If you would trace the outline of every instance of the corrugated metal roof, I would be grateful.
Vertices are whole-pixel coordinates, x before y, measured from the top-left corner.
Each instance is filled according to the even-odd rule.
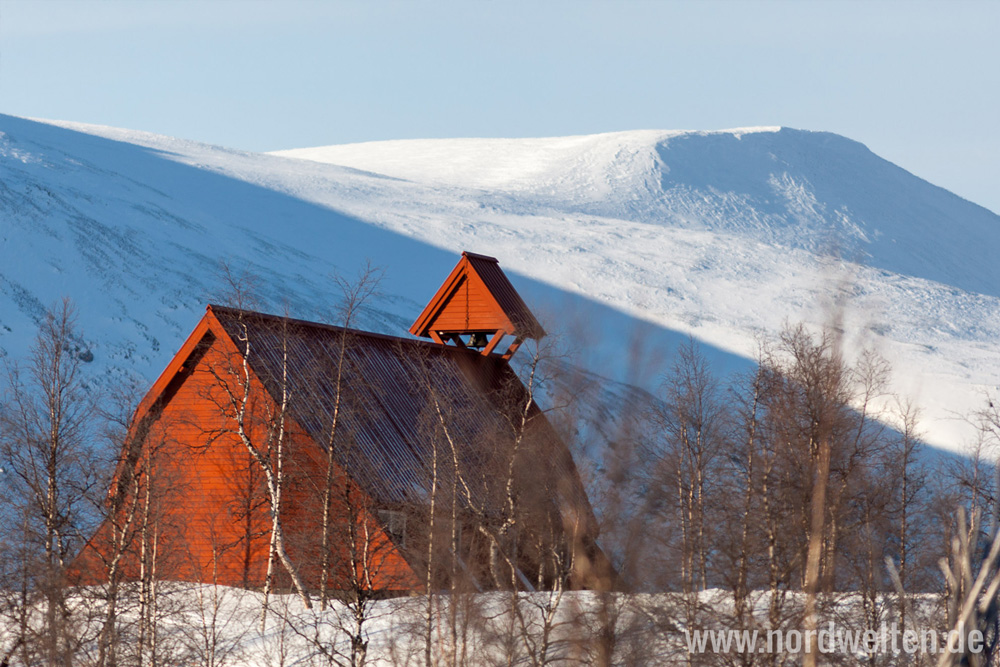
[[[281,377],[286,377],[290,414],[322,447],[328,441],[337,399],[335,383],[338,359],[343,355],[341,403],[335,447],[337,460],[375,501],[385,505],[427,502],[436,447],[439,488],[449,488],[454,475],[452,452],[444,431],[456,443],[459,471],[477,509],[500,507],[502,490],[496,480],[504,479],[519,416],[528,398],[526,390],[507,363],[498,357],[488,357],[469,350],[220,307],[210,307],[230,337],[238,341],[244,326],[250,342],[249,364],[273,397],[281,397]],[[561,500],[591,511],[568,450],[536,406],[530,406],[530,426],[523,441],[517,473],[526,483],[556,489]]]

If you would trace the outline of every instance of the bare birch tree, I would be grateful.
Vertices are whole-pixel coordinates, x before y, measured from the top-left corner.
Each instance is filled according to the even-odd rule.
[[[65,587],[68,562],[80,544],[81,535],[91,527],[85,524],[86,497],[92,484],[93,467],[88,463],[93,445],[94,394],[87,390],[82,367],[87,354],[76,329],[76,310],[67,298],[45,314],[28,360],[23,366],[12,364],[6,366],[5,398],[0,416],[0,453],[6,486],[5,492],[20,546],[16,555],[19,569],[10,589],[19,592],[7,601],[13,604],[21,633],[16,641],[27,663],[37,658],[50,665],[71,664],[79,641]],[[37,600],[42,611],[39,625],[28,618]]]
[[[286,465],[290,443],[288,422],[291,397],[287,374],[289,355],[287,329],[275,332],[280,343],[278,376],[271,379],[277,390],[266,397],[261,381],[250,368],[259,354],[247,318],[250,313],[245,309],[257,303],[256,288],[257,278],[249,272],[237,272],[227,265],[222,265],[220,276],[225,286],[223,298],[236,308],[235,336],[236,354],[214,360],[207,367],[215,381],[205,398],[216,406],[223,423],[209,432],[209,445],[220,437],[236,437],[246,453],[250,463],[263,478],[270,526],[267,566],[264,583],[264,599],[260,626],[264,626],[268,598],[273,587],[276,567],[282,568],[306,608],[312,607],[310,595],[297,566],[289,556],[283,512],[283,504],[286,491]],[[286,317],[279,326],[288,328]]]

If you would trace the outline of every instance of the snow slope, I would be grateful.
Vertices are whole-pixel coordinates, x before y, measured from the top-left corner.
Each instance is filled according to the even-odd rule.
[[[914,176],[842,136],[780,128],[753,128],[714,132],[643,131],[547,139],[484,139],[396,141],[252,154],[139,132],[0,116],[0,348],[21,355],[43,308],[64,293],[80,302],[89,346],[102,373],[154,377],[193,326],[214,288],[219,259],[251,268],[264,277],[264,307],[320,319],[338,300],[330,272],[353,273],[364,256],[387,268],[383,294],[366,314],[365,327],[401,335],[464,249],[495,255],[551,331],[562,331],[578,345],[582,366],[612,379],[655,388],[660,351],[693,334],[726,369],[746,367],[756,331],[775,332],[787,321],[827,324],[840,303],[849,348],[873,344],[894,363],[894,388],[926,407],[928,440],[946,448],[959,449],[970,433],[953,416],[980,406],[983,392],[1000,386],[1000,265],[991,258],[1000,244],[1000,217]]]
[[[985,240],[998,232],[996,215],[929,184],[873,154],[861,144],[833,134],[767,127],[711,132],[642,131],[547,139],[485,139],[393,141],[282,151],[274,154],[357,168],[438,187],[456,187],[492,195],[506,208],[582,214],[677,229],[710,231],[774,245],[817,251],[830,251],[886,269],[1000,297],[1000,265],[991,259],[994,248],[964,236]]]

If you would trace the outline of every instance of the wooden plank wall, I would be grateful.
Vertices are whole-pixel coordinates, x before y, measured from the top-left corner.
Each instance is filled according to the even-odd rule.
[[[148,484],[157,500],[153,517],[158,536],[158,578],[257,588],[263,586],[267,565],[271,524],[264,475],[252,461],[235,429],[224,385],[241,395],[237,379],[241,373],[240,361],[223,333],[196,365],[168,403],[146,439],[139,463],[139,496],[143,496]],[[322,523],[322,494],[325,487],[326,460],[323,450],[293,421],[287,420],[285,482],[282,512],[288,551],[310,587],[318,588]],[[331,530],[331,588],[347,588],[351,516],[355,517],[353,527],[368,526],[369,552],[376,589],[407,590],[420,585],[411,568],[392,544],[377,520],[377,510],[339,467],[334,474],[332,515],[337,518]],[[95,585],[106,579],[105,563],[112,531],[106,522],[74,563],[72,584]],[[250,436],[258,443],[266,443],[267,425],[277,408],[258,380],[251,375]],[[139,578],[138,543],[130,551],[124,566],[125,579]],[[291,586],[280,565],[276,565],[276,583],[279,589]]]
[[[461,280],[453,293],[430,326],[433,331],[451,331],[458,332],[482,330],[492,331],[503,327],[507,322],[507,318],[484,284],[471,273],[467,273]]]

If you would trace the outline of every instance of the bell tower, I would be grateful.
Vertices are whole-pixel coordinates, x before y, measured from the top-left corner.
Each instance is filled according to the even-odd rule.
[[[414,335],[432,339],[440,344],[476,349],[483,355],[497,354],[509,360],[525,339],[541,339],[545,332],[499,266],[496,258],[463,251],[461,259],[409,330]],[[514,337],[504,352],[498,352],[505,337]]]

